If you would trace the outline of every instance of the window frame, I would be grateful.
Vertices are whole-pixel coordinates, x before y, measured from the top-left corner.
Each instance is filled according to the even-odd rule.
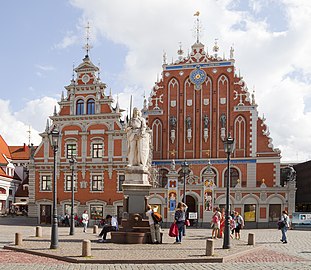
[[[76,115],[83,115],[84,113],[84,100],[82,99],[78,99],[76,102]]]
[[[47,174],[48,175],[40,175],[40,191],[49,192],[53,191],[52,190],[52,179],[51,175]],[[50,189],[44,188],[44,184],[43,184],[44,182],[46,187],[48,186],[47,183],[50,182]],[[45,179],[45,180],[42,178],[49,178],[49,180]]]
[[[94,192],[100,192],[104,191],[104,183],[103,179],[104,180],[102,175],[100,174],[94,174],[92,175],[91,176],[91,191]],[[96,185],[97,188],[95,190],[94,187],[94,183],[98,183]],[[99,185],[100,182],[101,184],[101,189],[98,188]],[[101,179],[99,180],[98,178],[100,177]],[[96,178],[98,179],[95,179]]]
[[[75,143],[67,143],[66,146],[66,158],[69,159],[73,158],[77,156],[77,144]],[[74,146],[74,149],[68,149],[72,146]]]
[[[103,158],[103,143],[101,142],[96,142],[92,143],[92,158]],[[100,147],[102,148],[98,147],[96,150],[95,147],[96,146],[102,146]],[[95,154],[96,152],[96,156]]]

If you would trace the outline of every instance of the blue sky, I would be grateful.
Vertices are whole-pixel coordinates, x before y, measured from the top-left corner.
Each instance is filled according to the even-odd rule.
[[[0,74],[0,133],[10,145],[28,143],[28,129],[30,124],[32,132],[31,142],[38,144],[48,116],[52,114],[54,106],[59,99],[65,85],[69,84],[72,74],[72,64],[80,65],[85,53],[82,48],[85,43],[85,24],[90,21],[92,49],[90,55],[95,65],[100,63],[101,78],[112,90],[114,97],[118,94],[121,107],[127,108],[130,95],[135,93],[134,106],[142,107],[142,97],[144,93],[148,96],[157,77],[161,75],[162,56],[164,51],[168,54],[168,60],[177,59],[177,50],[181,41],[185,53],[196,40],[193,34],[194,14],[199,9],[202,28],[200,41],[206,45],[209,53],[216,37],[220,48],[220,54],[229,55],[230,46],[234,43],[236,64],[251,92],[254,88],[260,117],[264,114],[274,146],[281,149],[284,160],[306,160],[311,158],[311,65],[309,61],[311,50],[311,1],[305,0],[172,0],[132,0],[128,1],[116,0],[112,1],[104,0],[31,0],[23,1],[11,0],[1,2],[0,17],[2,40],[0,44],[1,59]]]

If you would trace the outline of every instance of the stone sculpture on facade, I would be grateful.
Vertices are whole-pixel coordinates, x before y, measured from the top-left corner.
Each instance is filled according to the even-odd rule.
[[[226,126],[227,118],[225,114],[223,113],[220,117],[220,127],[221,125],[220,131],[221,129],[221,133],[220,135],[222,140],[224,140],[226,136]]]
[[[141,117],[140,111],[135,107],[133,110],[133,115],[128,124],[128,126],[126,129],[127,134],[128,154],[128,167],[135,166],[139,166],[144,168],[147,166],[149,157],[150,139],[150,135],[147,129],[145,118]]]

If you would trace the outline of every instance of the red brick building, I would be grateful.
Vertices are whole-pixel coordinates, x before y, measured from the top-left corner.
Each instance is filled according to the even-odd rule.
[[[49,143],[48,134],[55,125],[61,133],[59,148],[57,155],[57,194],[58,214],[63,215],[70,212],[71,200],[71,172],[69,161],[74,156],[77,161],[74,172],[75,188],[75,213],[80,216],[85,209],[90,213],[91,222],[108,214],[119,215],[122,211],[123,202],[122,185],[124,178],[124,167],[126,163],[126,143],[124,129],[120,120],[121,113],[117,102],[116,108],[112,107],[113,100],[111,93],[107,93],[106,84],[101,81],[99,68],[91,62],[90,58],[87,54],[81,63],[75,70],[75,75],[70,84],[65,87],[67,94],[63,94],[59,103],[60,110],[50,117],[52,121],[52,125],[47,124],[46,130],[41,134],[42,142],[37,148],[31,161],[29,179],[30,192],[29,201],[29,215],[38,218],[39,223],[51,223],[53,161],[53,151]]]
[[[209,222],[213,207],[217,206],[224,207],[226,190],[225,186],[227,174],[227,155],[224,151],[223,141],[230,134],[235,140],[235,150],[231,157],[231,185],[230,202],[231,208],[241,213],[250,226],[267,226],[268,222],[275,222],[281,214],[281,210],[288,209],[290,213],[294,210],[295,185],[283,187],[280,184],[280,150],[273,147],[272,140],[269,136],[269,130],[263,119],[258,116],[257,106],[253,93],[251,96],[242,77],[236,71],[233,48],[231,48],[229,58],[220,57],[218,53],[219,49],[216,41],[211,55],[207,53],[205,47],[199,40],[192,46],[188,56],[184,56],[181,47],[178,51],[178,60],[168,64],[164,54],[161,78],[155,85],[149,99],[149,103],[143,111],[153,132],[153,161],[159,172],[159,187],[153,191],[151,198],[153,204],[161,206],[162,212],[168,220],[171,220],[175,204],[182,199],[184,175],[181,168],[181,163],[186,160],[190,165],[190,174],[186,176],[186,200],[189,207],[189,212],[193,212],[200,224]],[[172,160],[176,160],[172,170]]]

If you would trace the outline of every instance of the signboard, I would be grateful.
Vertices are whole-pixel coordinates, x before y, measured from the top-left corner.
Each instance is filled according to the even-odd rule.
[[[189,212],[188,215],[188,219],[193,219],[191,220],[196,219],[197,219],[197,212]]]
[[[311,225],[311,213],[297,212],[295,213],[293,213],[292,218],[292,223],[296,225]]]

